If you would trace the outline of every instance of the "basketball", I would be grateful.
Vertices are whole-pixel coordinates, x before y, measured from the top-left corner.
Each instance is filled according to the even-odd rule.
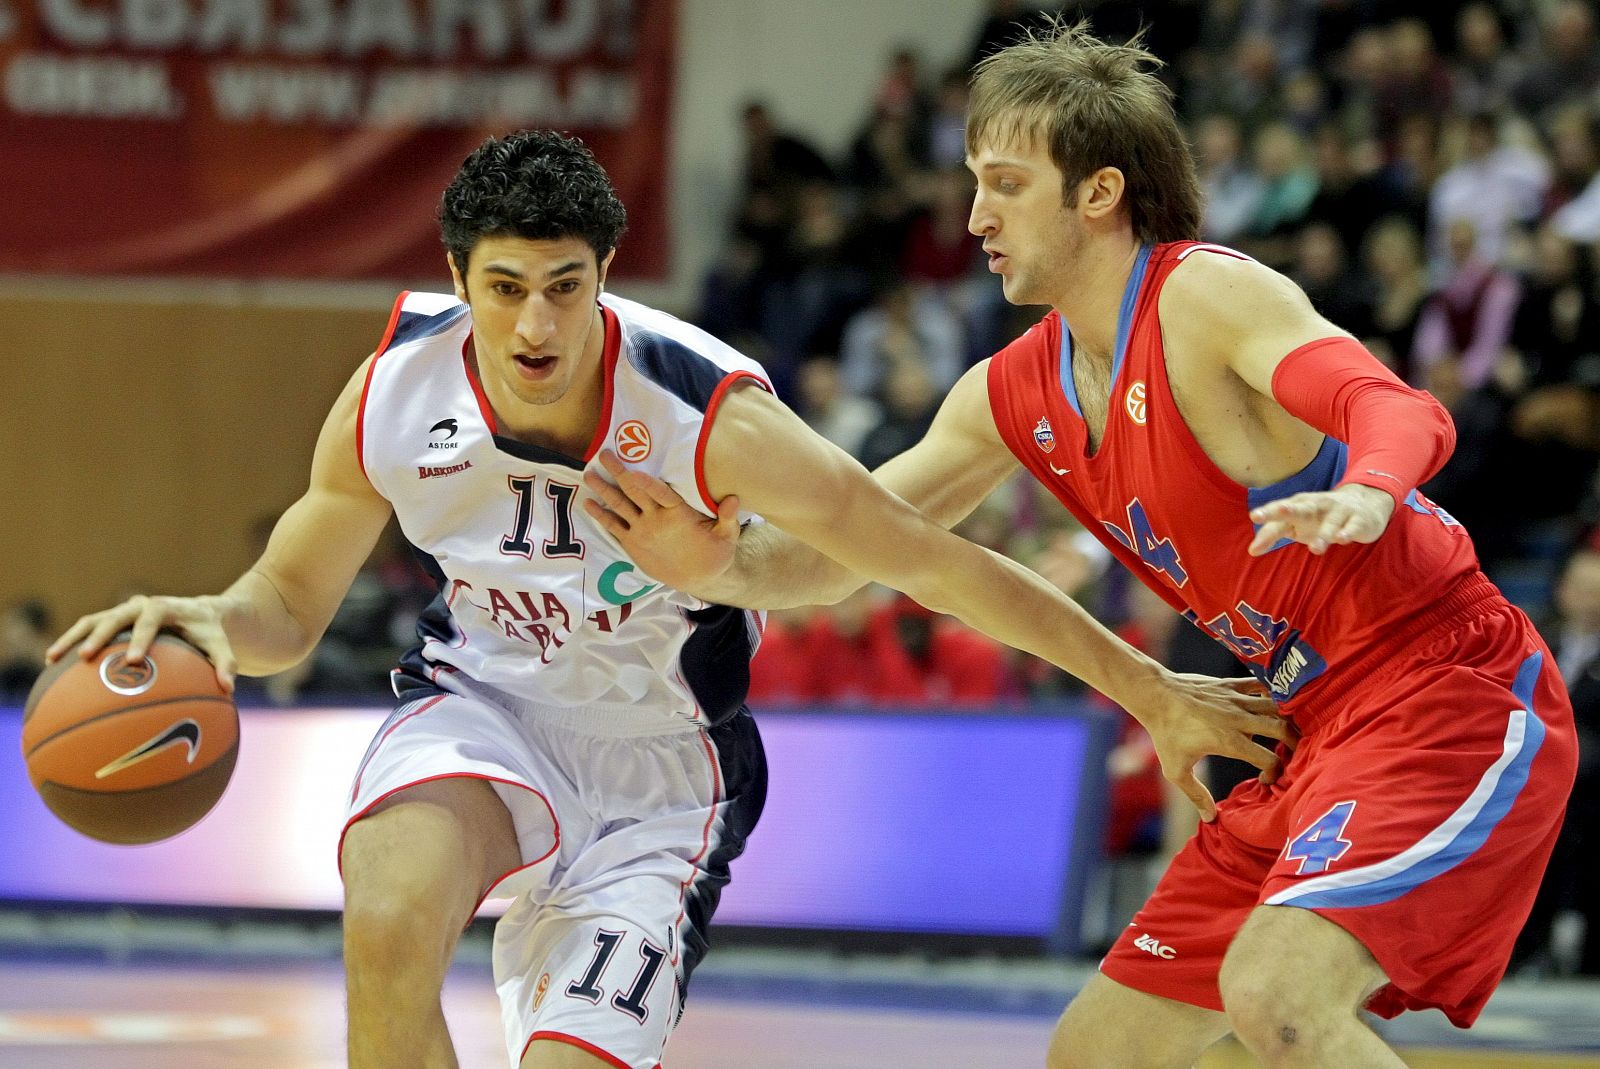
[[[48,808],[67,825],[92,838],[114,844],[143,844],[169,838],[193,826],[215,805],[230,779],[238,750],[239,726],[235,705],[217,680],[212,664],[199,650],[172,634],[159,634],[144,661],[129,664],[124,655],[130,633],[124,631],[92,660],[84,661],[74,648],[45,670],[31,690],[24,711],[22,747],[30,779]]]

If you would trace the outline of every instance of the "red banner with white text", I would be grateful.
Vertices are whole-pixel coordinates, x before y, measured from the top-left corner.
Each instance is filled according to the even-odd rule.
[[[312,279],[418,279],[445,271],[436,215],[440,195],[466,155],[486,136],[532,126],[559,129],[581,136],[607,169],[629,213],[629,229],[612,271],[622,277],[661,278],[668,267],[666,161],[674,67],[674,0],[0,0],[0,272]]]

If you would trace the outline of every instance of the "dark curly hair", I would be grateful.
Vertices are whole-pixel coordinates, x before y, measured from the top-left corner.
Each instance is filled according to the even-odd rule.
[[[441,235],[459,270],[465,275],[471,251],[483,236],[511,236],[534,240],[581,237],[601,261],[615,248],[626,226],[626,213],[605,172],[582,141],[553,131],[525,129],[502,138],[490,137],[468,157],[442,196],[440,211]]]

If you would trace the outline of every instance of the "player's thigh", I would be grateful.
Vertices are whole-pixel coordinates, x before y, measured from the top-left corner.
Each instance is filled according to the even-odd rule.
[[[1368,949],[1344,928],[1310,910],[1289,906],[1258,906],[1242,926],[1224,958],[1218,984],[1230,1019],[1245,1013],[1278,1010],[1327,1009],[1338,1013],[1354,1012],[1389,979]]]
[[[520,852],[510,813],[490,783],[468,776],[451,776],[407,787],[378,803],[346,830],[339,853],[347,910],[420,909],[463,925],[484,892],[499,876],[520,865]]]
[[[1051,1069],[1189,1069],[1204,1050],[1230,1031],[1223,1013],[1138,991],[1097,972],[1063,1012],[1052,1037],[1046,1064]]]

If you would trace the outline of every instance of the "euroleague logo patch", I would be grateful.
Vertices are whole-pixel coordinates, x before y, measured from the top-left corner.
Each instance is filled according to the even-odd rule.
[[[122,696],[136,696],[149,690],[154,684],[157,674],[155,662],[148,657],[138,662],[129,662],[122,651],[102,660],[99,670],[100,679],[108,689]]]
[[[642,462],[650,455],[652,444],[649,429],[639,420],[629,420],[618,427],[614,440],[618,455],[625,461],[632,463]]]
[[[1052,429],[1047,417],[1042,417],[1036,425],[1033,431],[1035,442],[1041,450],[1046,453],[1052,452],[1056,445]]]
[[[1138,425],[1145,425],[1147,420],[1146,387],[1142,381],[1136,381],[1128,389],[1125,400],[1125,407],[1130,418]]]

